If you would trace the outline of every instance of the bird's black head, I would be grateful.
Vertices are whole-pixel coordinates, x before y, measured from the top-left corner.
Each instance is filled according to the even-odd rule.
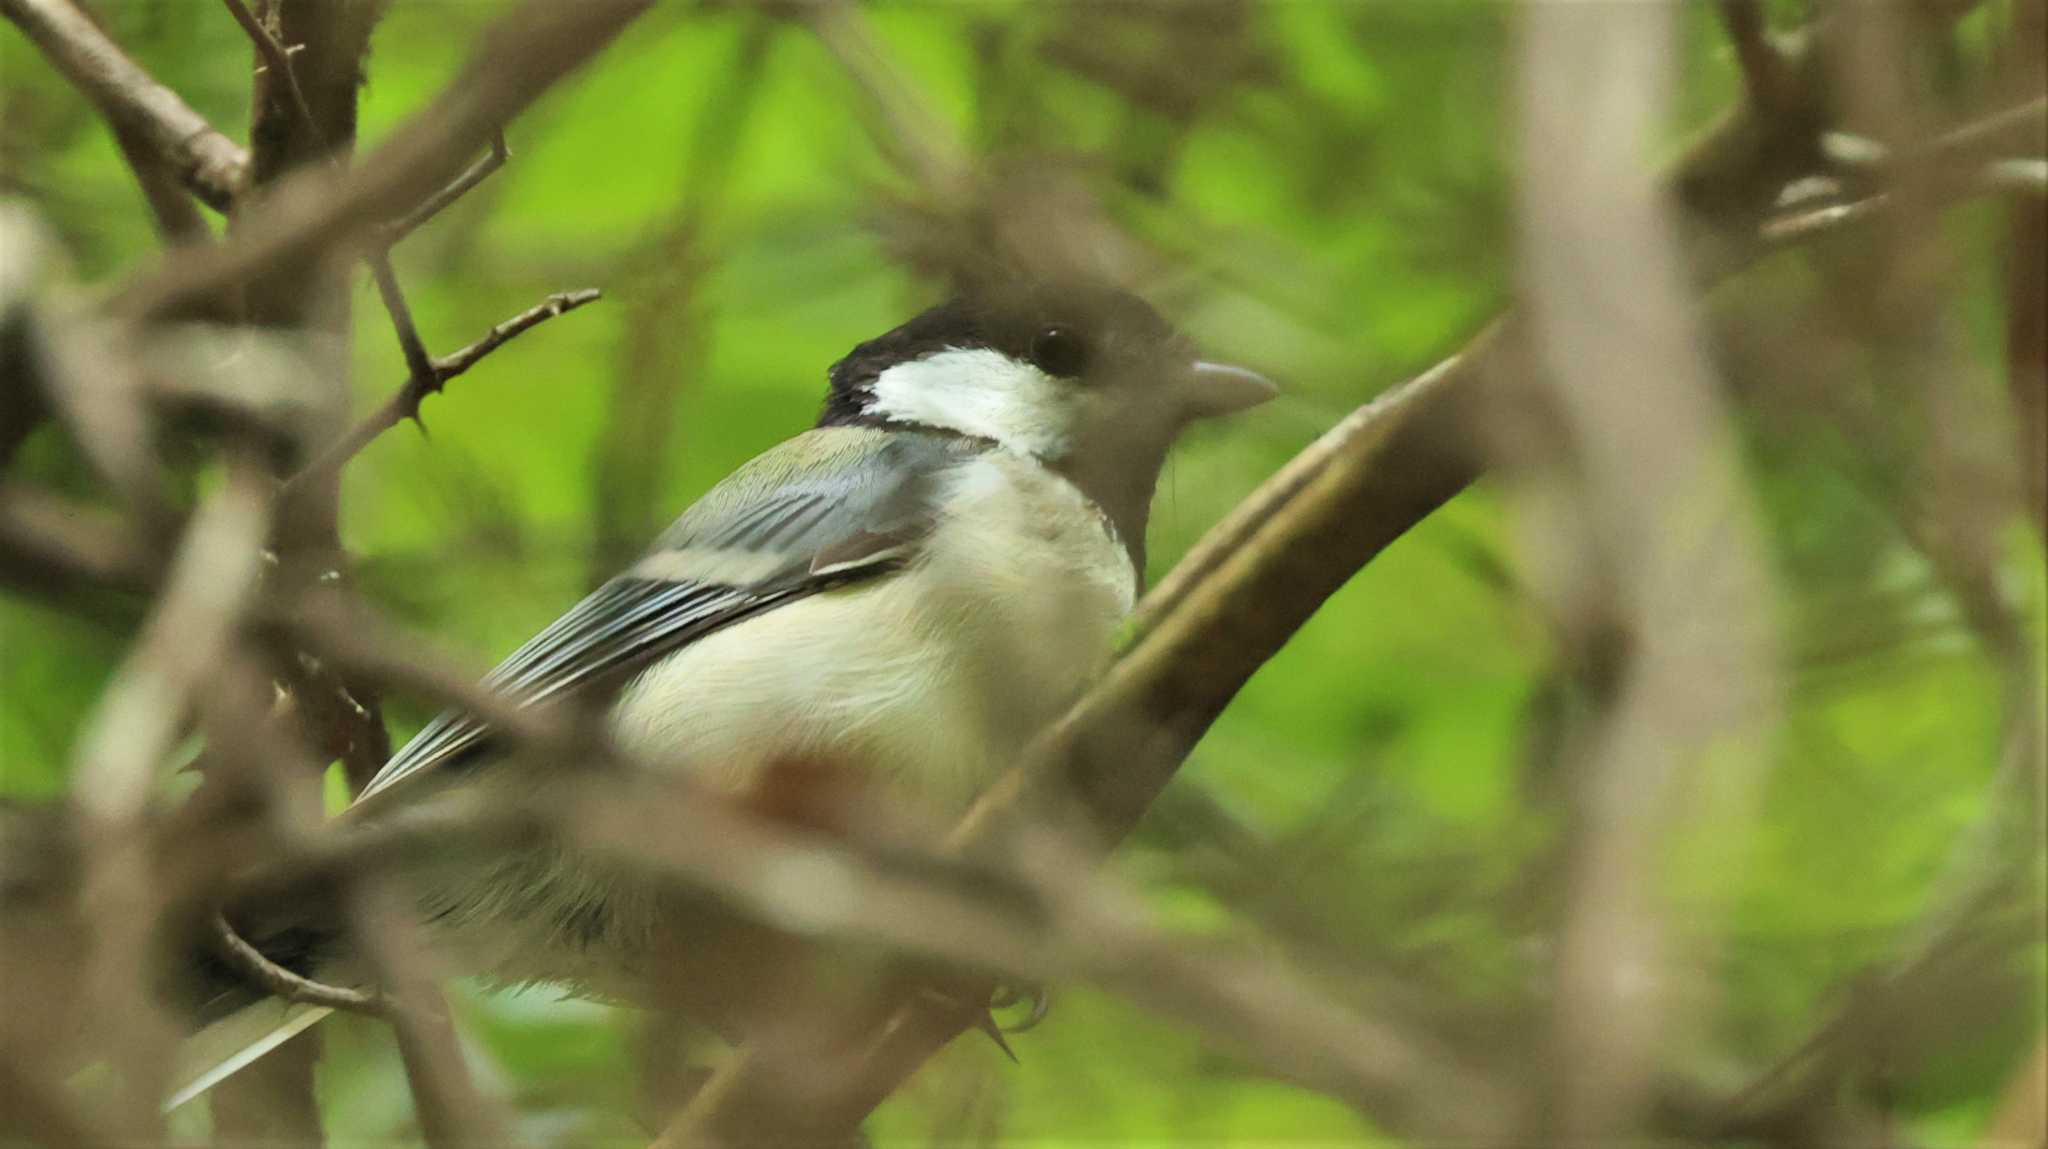
[[[956,297],[857,347],[830,369],[830,388],[819,425],[859,423],[908,426],[983,438],[1051,462],[1105,439],[1106,424],[1120,425],[1128,435],[1163,434],[1162,446],[1187,420],[1241,409],[1271,397],[1271,386],[1250,373],[1202,363],[1192,344],[1145,301],[1128,292],[1091,285],[1047,284],[998,293]]]
[[[977,438],[1032,457],[1067,475],[1111,512],[1127,532],[1133,519],[1139,528],[1167,448],[1190,420],[1240,410],[1272,397],[1272,385],[1251,372],[1200,361],[1193,345],[1146,302],[1129,292],[1088,284],[1048,283],[954,298],[861,345],[833,366],[820,426],[855,424],[902,427]]]

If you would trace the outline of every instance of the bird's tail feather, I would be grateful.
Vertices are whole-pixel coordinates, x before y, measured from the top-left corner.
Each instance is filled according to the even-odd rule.
[[[181,1044],[173,1069],[172,1088],[164,1105],[166,1113],[195,1099],[298,1034],[316,1024],[333,1012],[330,1007],[287,1002],[276,998],[265,998],[240,1008],[208,1025]]]

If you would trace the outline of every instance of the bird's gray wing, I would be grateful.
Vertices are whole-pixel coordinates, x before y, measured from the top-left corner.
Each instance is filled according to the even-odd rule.
[[[528,706],[581,691],[616,686],[649,663],[715,630],[834,585],[883,573],[906,562],[930,529],[935,477],[977,448],[963,440],[861,427],[836,427],[809,431],[751,460],[691,506],[630,570],[603,585],[507,658],[485,678],[485,684]],[[451,711],[432,720],[384,766],[359,795],[365,799],[441,766],[472,757],[488,746],[488,726]]]

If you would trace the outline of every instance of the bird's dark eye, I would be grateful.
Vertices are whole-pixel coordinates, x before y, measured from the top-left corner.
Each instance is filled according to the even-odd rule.
[[[1030,359],[1039,368],[1054,376],[1071,378],[1080,375],[1087,367],[1090,350],[1082,336],[1072,328],[1057,325],[1046,327],[1035,336],[1030,347]]]

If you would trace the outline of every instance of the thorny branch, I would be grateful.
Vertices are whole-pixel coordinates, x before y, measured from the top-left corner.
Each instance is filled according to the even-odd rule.
[[[247,6],[244,0],[224,0],[227,9],[248,36],[273,80],[284,85],[289,103],[300,124],[312,139],[325,143],[325,133],[318,123],[299,81],[288,50]]]
[[[408,419],[418,419],[420,403],[503,344],[535,326],[602,298],[597,288],[553,294],[539,304],[492,327],[483,337],[447,356],[427,359],[385,403],[368,415],[285,484],[284,496],[288,501],[310,485],[338,473],[350,460],[383,432]],[[400,300],[393,315],[406,314]],[[409,340],[415,349],[419,342],[415,332]]]

